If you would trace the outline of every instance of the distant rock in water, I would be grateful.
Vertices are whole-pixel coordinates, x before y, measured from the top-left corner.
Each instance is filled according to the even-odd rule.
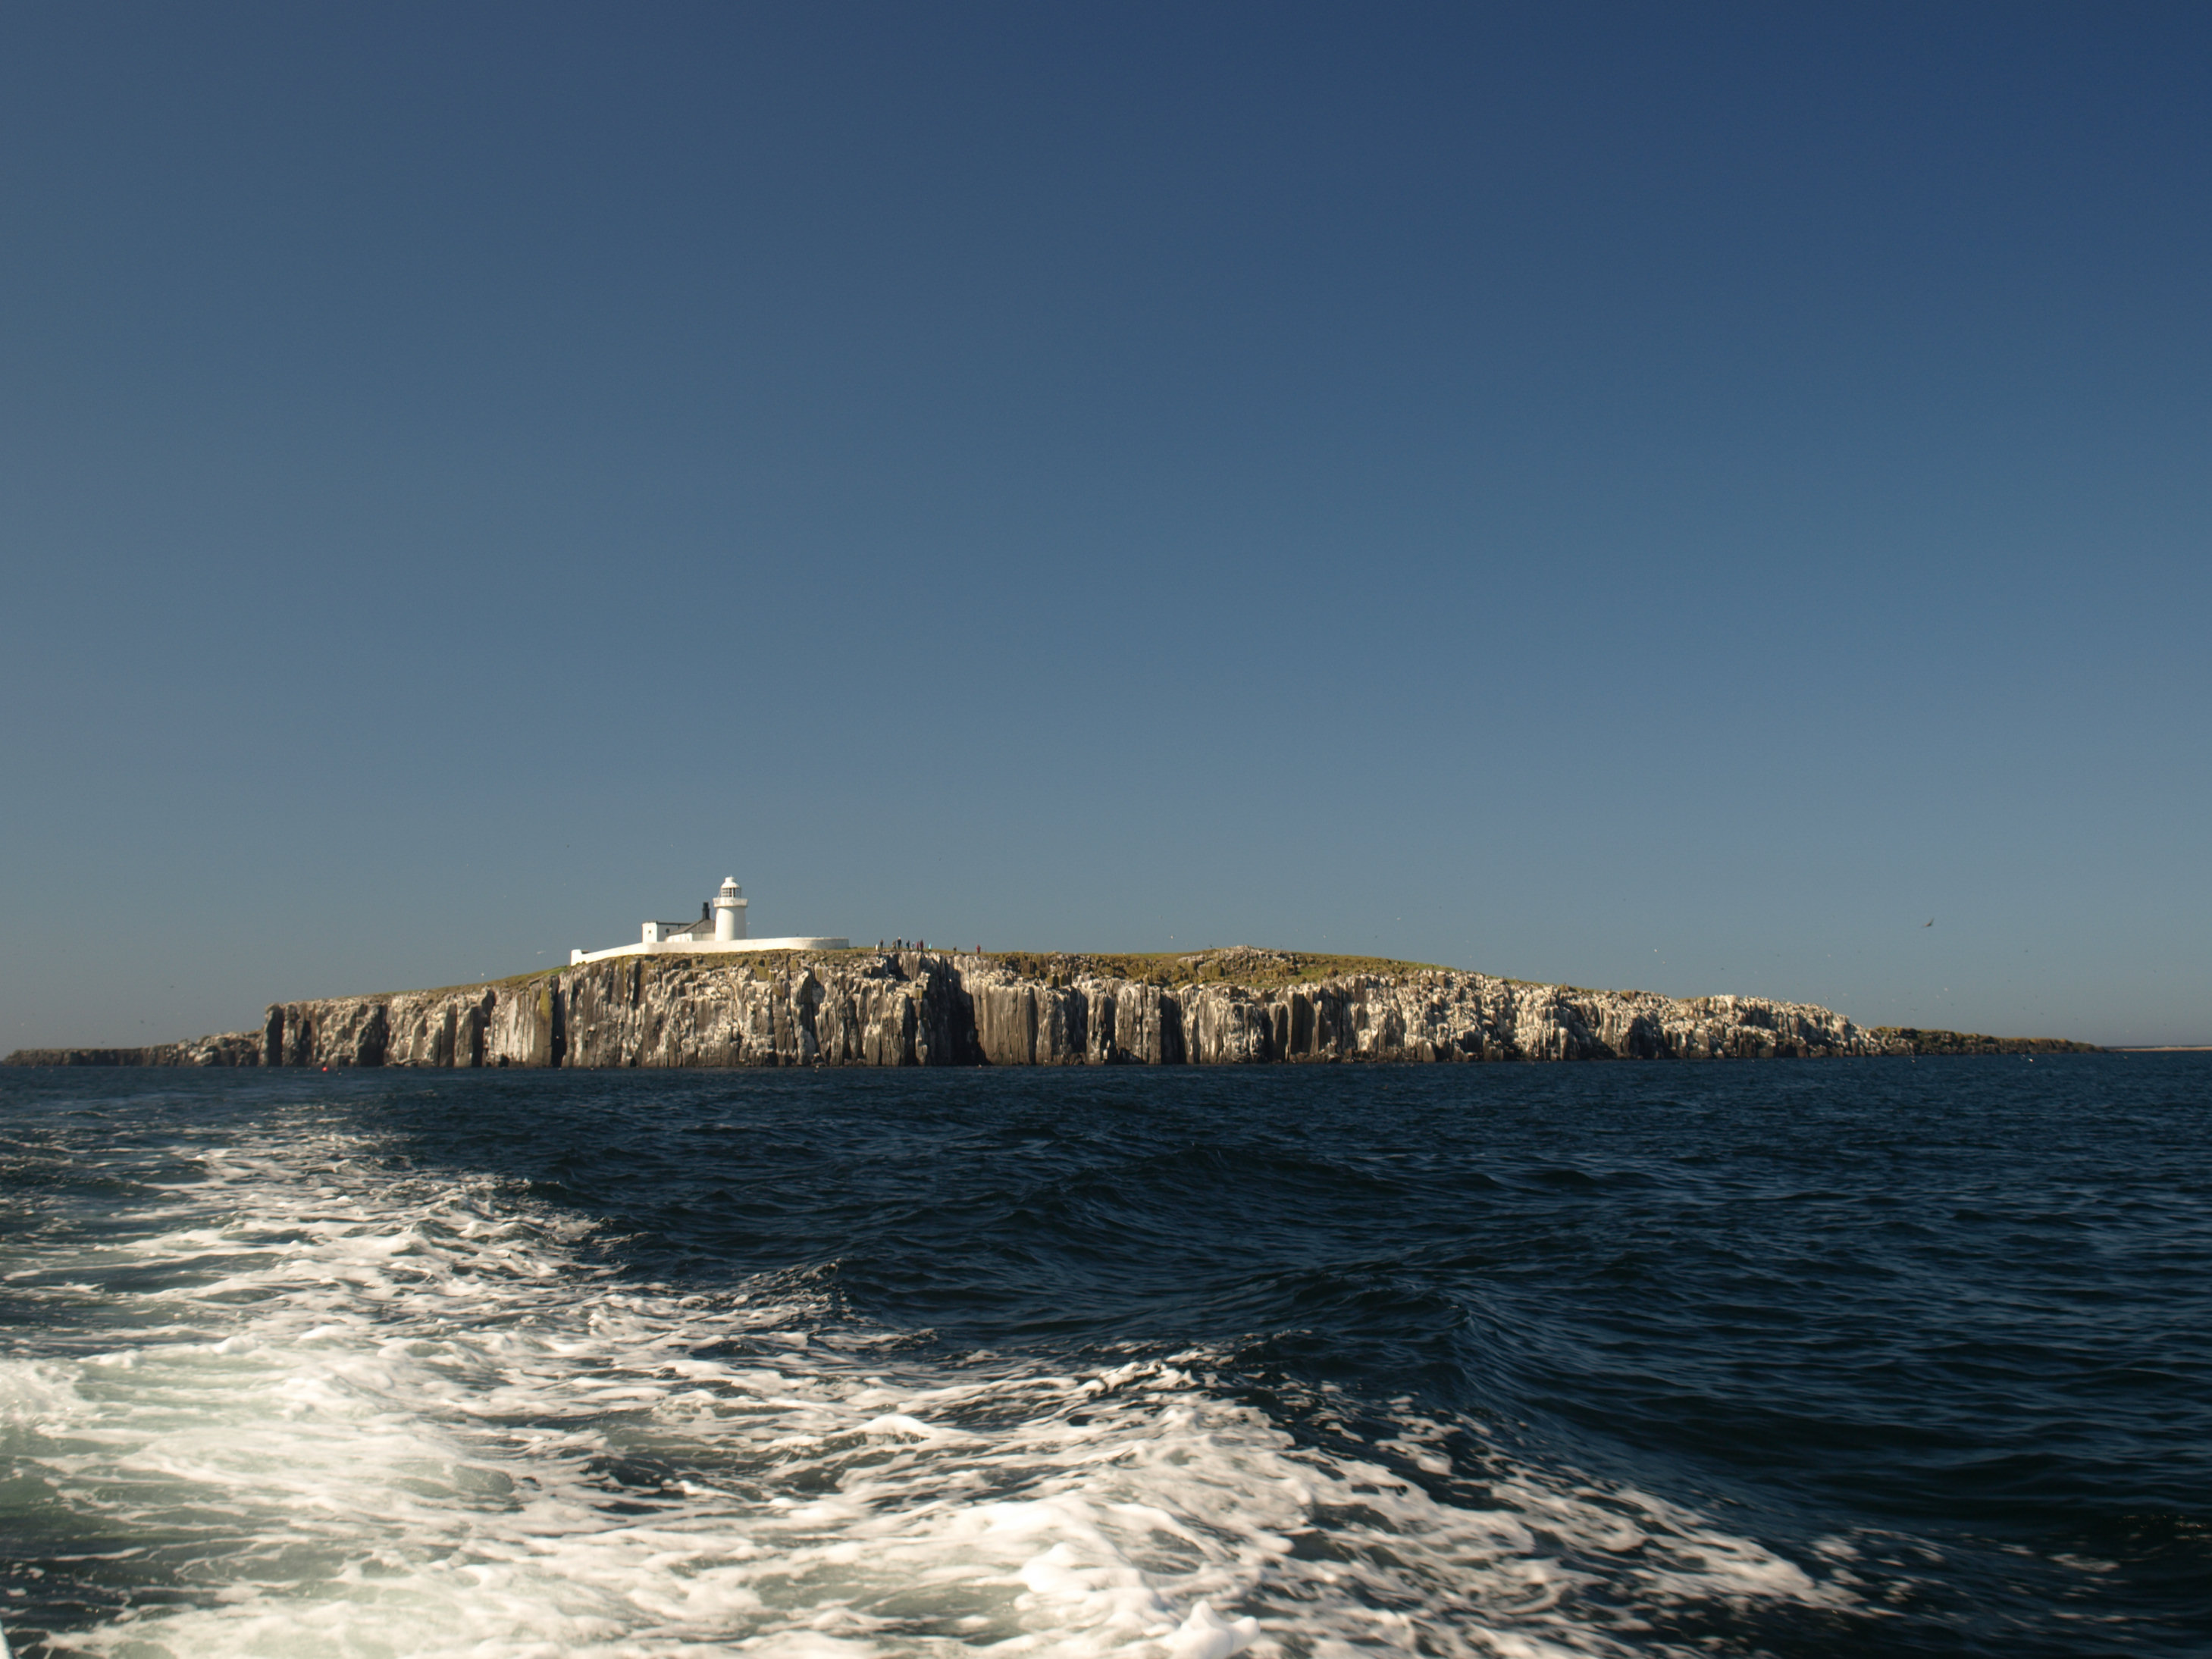
[[[1688,999],[1530,983],[1420,964],[1240,947],[1160,957],[866,951],[622,957],[472,987],[271,1005],[261,1029],[147,1048],[18,1049],[9,1065],[625,1067],[1180,1064],[1764,1058],[2094,1050],[2093,1044],[1859,1025],[1824,1007],[1735,995]]]

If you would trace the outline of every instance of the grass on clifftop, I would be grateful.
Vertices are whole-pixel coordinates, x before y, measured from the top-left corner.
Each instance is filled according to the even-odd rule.
[[[1050,980],[1086,976],[1116,977],[1164,987],[1180,984],[1231,982],[1261,988],[1310,982],[1352,975],[1398,976],[1425,972],[1453,971],[1440,965],[1372,957],[1277,951],[1249,946],[1194,951],[1110,954],[1009,951],[983,952],[986,958],[1026,977]]]
[[[517,974],[486,980],[403,991],[366,994],[363,1000],[383,1001],[401,996],[447,996],[467,991],[521,987],[543,980],[549,980],[567,969],[570,964],[564,963],[556,967],[537,968]],[[341,999],[295,999],[285,1000],[291,1001],[333,1000]]]
[[[1148,953],[1109,953],[1009,951],[975,952],[939,946],[927,954],[945,957],[976,956],[1026,977],[1060,982],[1085,976],[1116,977],[1160,987],[1228,982],[1264,989],[1352,975],[1400,977],[1422,973],[1463,971],[1445,965],[1377,957],[1235,946]],[[718,952],[694,957],[680,952],[644,960],[722,964],[754,970],[777,969],[799,963],[890,953],[864,946],[841,951],[778,951]],[[441,996],[486,988],[520,988],[570,971],[565,963],[489,980],[408,991],[368,994],[373,1001],[397,996]],[[1534,983],[1507,978],[1506,984]]]
[[[1263,990],[1356,975],[1403,977],[1422,973],[1461,971],[1437,964],[1374,957],[1236,946],[1187,951],[1119,953],[984,951],[981,957],[1024,977],[1062,985],[1084,977],[1113,977],[1160,987],[1227,982]],[[1919,1054],[2101,1053],[2097,1045],[2053,1038],[2000,1037],[1976,1033],[1885,1026],[1869,1028],[1877,1036],[1901,1040]],[[733,951],[707,956],[644,958],[742,967],[765,978],[802,962],[880,954],[868,946],[841,951]],[[406,993],[375,993],[370,1000],[383,1000],[395,995],[440,996],[474,990],[526,987],[570,970],[565,963],[490,980]],[[931,955],[964,956],[976,953],[939,949]],[[1592,994],[1573,986],[1561,987],[1568,994]],[[1599,992],[1595,994],[1638,995],[1642,993]]]
[[[1917,1055],[2005,1054],[2105,1053],[2099,1045],[2069,1040],[2043,1037],[2002,1037],[1944,1030],[1881,1026],[1870,1028],[1876,1036],[1906,1042]]]

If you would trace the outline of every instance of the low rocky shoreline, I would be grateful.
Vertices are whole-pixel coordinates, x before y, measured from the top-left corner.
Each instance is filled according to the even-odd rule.
[[[1775,1058],[2094,1051],[2094,1044],[1858,1025],[1825,1007],[1735,995],[1689,999],[1531,983],[1415,964],[1240,948],[1160,957],[868,951],[621,958],[452,989],[272,1004],[259,1029],[142,1048],[21,1049],[0,1063],[20,1066],[672,1067],[1288,1063]]]

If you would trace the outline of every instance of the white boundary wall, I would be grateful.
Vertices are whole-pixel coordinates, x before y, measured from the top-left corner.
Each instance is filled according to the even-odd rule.
[[[570,966],[619,957],[689,954],[726,954],[751,951],[845,950],[852,948],[849,940],[842,937],[790,937],[729,940],[684,939],[652,943],[641,942],[588,952],[574,948],[570,952]]]

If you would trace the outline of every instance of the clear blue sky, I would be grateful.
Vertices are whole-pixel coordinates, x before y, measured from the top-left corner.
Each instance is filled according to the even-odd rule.
[[[1,1044],[151,1041],[252,1024],[267,1000],[457,981],[566,959],[743,880],[755,930],[1117,951],[1244,942],[1389,954],[1585,984],[1802,997],[1862,1019],[2132,1042],[2211,1041],[2212,8],[2183,6],[131,6],[49,4],[0,9]]]

